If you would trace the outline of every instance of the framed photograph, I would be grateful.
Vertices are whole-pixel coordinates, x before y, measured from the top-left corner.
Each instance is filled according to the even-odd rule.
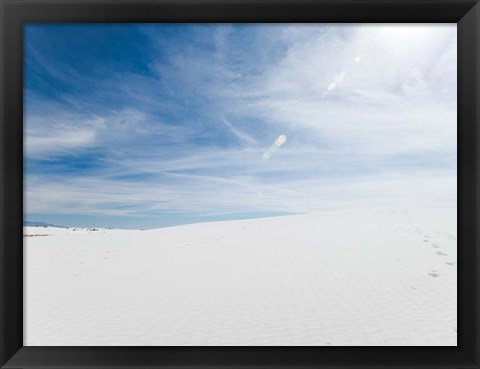
[[[479,216],[479,130],[480,6],[476,0],[286,1],[35,1],[1,0],[1,240],[1,368],[231,368],[366,368],[479,368]]]

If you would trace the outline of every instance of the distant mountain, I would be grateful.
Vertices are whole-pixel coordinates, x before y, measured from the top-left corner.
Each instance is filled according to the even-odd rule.
[[[52,227],[65,228],[63,227],[54,225],[42,222],[26,221],[24,221],[23,224],[24,226],[37,227]]]

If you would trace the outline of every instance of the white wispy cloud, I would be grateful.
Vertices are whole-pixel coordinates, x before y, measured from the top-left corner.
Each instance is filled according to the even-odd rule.
[[[436,149],[441,151],[452,150],[456,141],[450,137],[456,135],[456,31],[454,27],[423,26],[375,26],[335,28],[316,37],[298,42],[295,37],[286,57],[259,80],[253,81],[245,93],[252,92],[253,96],[248,113],[252,116],[261,116],[268,124],[279,125],[292,130],[307,131],[311,134],[315,134],[336,146],[353,146],[357,150],[386,154],[395,152]],[[334,82],[335,88],[328,89]],[[343,36],[347,30],[350,36]]]
[[[237,128],[228,121],[227,119],[223,118],[222,120],[225,125],[227,126],[234,136],[240,140],[244,145],[252,145],[256,143],[256,140],[241,130]]]

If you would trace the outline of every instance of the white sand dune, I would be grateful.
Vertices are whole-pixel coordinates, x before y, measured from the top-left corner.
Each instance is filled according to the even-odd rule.
[[[430,345],[454,346],[457,342],[456,278],[457,274],[456,209],[411,209],[407,210],[366,210],[342,211],[258,219],[205,223],[142,231],[101,229],[97,230],[25,227],[25,239],[25,345],[346,345]]]

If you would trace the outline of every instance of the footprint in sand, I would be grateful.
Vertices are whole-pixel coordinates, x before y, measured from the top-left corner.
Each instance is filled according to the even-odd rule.
[[[441,247],[437,245],[439,244],[434,243],[433,245],[432,243],[432,247],[436,249],[439,249]]]
[[[452,240],[456,240],[456,237],[448,233],[444,233],[444,234],[448,239]]]
[[[454,266],[455,264],[455,262],[446,262],[445,264],[447,265]]]
[[[435,270],[433,270],[427,274],[431,275],[429,276],[435,277],[439,277],[439,273]]]
[[[440,251],[437,251],[436,254],[442,256],[447,256],[448,254],[444,252]]]

